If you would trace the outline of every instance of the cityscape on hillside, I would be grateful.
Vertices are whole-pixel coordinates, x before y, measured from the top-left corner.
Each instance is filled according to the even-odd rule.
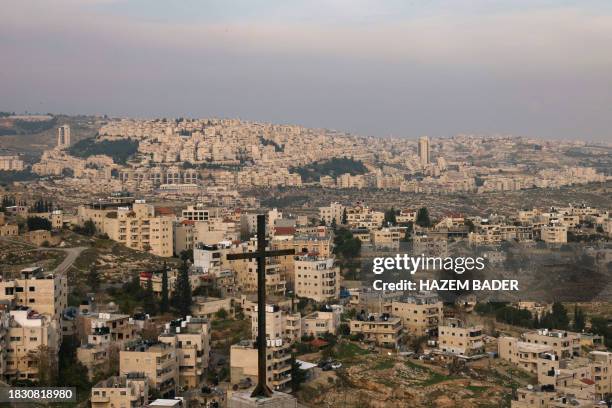
[[[612,408],[612,2],[608,0],[233,0],[2,0],[0,18],[0,408]]]
[[[5,131],[22,121],[53,123],[53,129],[35,131],[49,134],[38,153],[12,145],[1,159],[3,179],[0,225],[0,309],[1,379],[12,385],[76,386],[79,401],[95,407],[186,405],[192,407],[231,407],[257,384],[258,285],[256,260],[232,259],[233,255],[257,252],[257,214],[264,214],[268,249],[293,250],[294,254],[271,258],[265,264],[267,383],[285,406],[481,406],[484,394],[492,406],[528,407],[605,406],[612,389],[612,264],[610,196],[610,145],[575,142],[555,142],[508,136],[461,135],[445,139],[421,137],[416,140],[364,137],[328,130],[227,120],[158,119],[149,121],[89,117],[80,134],[69,125],[75,118],[43,116],[4,116]],[[463,279],[514,279],[520,284],[519,292],[378,290],[374,280],[450,278],[448,269],[420,270],[412,278],[394,269],[381,276],[372,273],[373,258],[398,254],[456,259],[481,256],[487,267],[477,275],[461,275]],[[468,195],[482,206],[464,212]]]

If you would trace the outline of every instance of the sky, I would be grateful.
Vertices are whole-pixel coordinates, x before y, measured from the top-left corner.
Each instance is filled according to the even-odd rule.
[[[612,2],[604,0],[151,0],[3,0],[0,15],[0,110],[141,117],[225,117],[344,130],[363,135],[409,137],[448,137],[459,133],[506,134],[554,139],[580,139],[612,142]]]

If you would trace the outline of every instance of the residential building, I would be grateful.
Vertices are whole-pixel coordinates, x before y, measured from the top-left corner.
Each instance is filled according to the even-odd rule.
[[[483,330],[482,326],[477,326],[467,325],[459,319],[450,318],[444,320],[438,327],[438,339],[439,349],[443,352],[461,356],[470,357],[476,355],[484,354]]]
[[[429,336],[436,334],[437,329],[443,318],[443,303],[437,295],[432,293],[417,293],[404,297],[399,300],[393,300],[391,304],[391,314],[400,318],[405,329],[408,334],[416,337]]]
[[[132,408],[141,407],[148,403],[149,386],[147,378],[141,373],[132,373],[125,376],[114,376],[101,381],[93,386],[91,392],[91,408]]]
[[[392,317],[387,314],[375,315],[373,314],[366,318],[356,319],[352,319],[349,324],[351,334],[363,334],[364,341],[371,342],[382,347],[393,348],[397,348],[404,335],[404,331],[400,317]]]
[[[314,255],[301,255],[296,257],[294,262],[295,272],[294,280],[295,282],[295,292],[298,297],[313,299],[317,302],[325,302],[334,300],[338,298],[340,289],[340,277],[339,268],[334,265],[334,258],[327,258]]]
[[[127,375],[131,373],[143,373],[149,381],[150,387],[158,390],[162,396],[172,396],[176,393],[176,388],[179,382],[179,370],[177,354],[174,346],[159,342],[153,343],[142,341],[137,341],[127,345],[125,350],[120,351],[120,375]]]

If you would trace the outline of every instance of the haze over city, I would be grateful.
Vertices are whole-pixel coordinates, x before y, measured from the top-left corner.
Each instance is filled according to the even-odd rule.
[[[312,1],[289,5],[279,1],[184,1],[180,2],[101,0],[90,1],[62,0],[55,1],[13,0],[4,2],[0,20],[0,52],[5,62],[0,77],[0,110],[147,117],[228,117],[338,129],[365,135],[417,137],[424,134],[440,138],[460,133],[506,133],[534,137],[611,141],[612,118],[607,111],[612,104],[612,54],[608,51],[612,36],[612,6],[604,1],[376,1]]]

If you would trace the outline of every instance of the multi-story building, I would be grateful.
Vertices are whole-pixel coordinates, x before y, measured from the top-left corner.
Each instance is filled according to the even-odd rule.
[[[402,323],[408,334],[419,337],[434,335],[436,332],[439,324],[443,318],[443,303],[436,294],[424,293],[420,293],[407,296],[399,300],[393,300],[391,304],[391,314],[400,318]]]
[[[157,389],[162,396],[174,396],[179,380],[179,370],[177,354],[174,346],[160,342],[154,343],[143,341],[138,341],[127,345],[125,350],[120,351],[120,375],[127,375],[131,373],[143,373],[149,381],[150,387]]]
[[[540,232],[542,241],[552,244],[560,244],[567,243],[567,231],[568,229],[566,225],[557,224],[543,225]]]
[[[24,168],[24,163],[18,156],[14,155],[10,156],[4,155],[0,157],[0,170],[5,171],[22,171]]]
[[[20,278],[12,280],[0,280],[0,301],[4,300],[14,302],[16,306],[28,307],[40,314],[48,317],[52,324],[58,331],[59,340],[61,343],[61,331],[60,322],[62,313],[67,305],[67,297],[68,291],[66,275],[47,273],[40,267],[31,267],[20,270]]]
[[[371,315],[364,319],[352,319],[349,324],[351,334],[362,334],[365,341],[374,343],[379,346],[390,348],[397,348],[404,335],[404,331],[400,317],[392,317],[385,313],[380,315]]]
[[[57,366],[55,362],[59,348],[61,335],[58,329],[59,323],[49,317],[23,306],[11,311],[8,333],[9,345],[6,356],[6,368],[5,375],[8,380],[24,380],[37,381],[39,377],[41,364],[52,369]]]
[[[313,255],[301,255],[296,257],[294,262],[295,272],[294,280],[295,284],[295,292],[298,297],[313,299],[317,302],[324,302],[333,300],[338,298],[340,289],[340,279],[339,268],[334,265],[334,258],[326,258]]]
[[[179,386],[183,388],[197,388],[201,385],[205,377],[206,368],[208,368],[210,355],[210,325],[207,319],[201,318],[193,318],[187,315],[187,318],[175,320],[166,324],[165,332],[159,336],[159,341],[163,343],[168,344],[175,348],[178,361],[179,382]]]
[[[448,241],[445,235],[431,234],[415,234],[413,237],[413,253],[416,255],[423,255],[435,257],[446,257],[448,254]]]
[[[423,136],[419,138],[418,145],[418,153],[421,166],[425,167],[431,163],[430,156],[430,142],[428,136]]]
[[[299,340],[302,334],[301,317],[300,313],[294,313],[282,309],[276,305],[266,305],[266,338],[271,341],[275,342],[279,339],[283,339],[283,343],[292,343]],[[258,335],[258,323],[257,306],[255,306],[251,315],[252,327],[252,338],[256,339]]]
[[[370,232],[371,237],[370,239],[371,243],[375,249],[398,250],[399,248],[400,241],[404,234],[403,233],[401,228],[397,227],[389,227],[376,230]]]
[[[321,337],[327,333],[336,335],[340,322],[340,313],[339,309],[329,311],[316,311],[302,318],[302,334],[317,337]]]
[[[142,373],[132,373],[125,376],[114,376],[101,381],[94,385],[91,391],[91,408],[133,408],[145,406],[148,402],[148,395],[149,389],[148,380]]]
[[[498,351],[500,358],[511,363],[515,364],[524,370],[534,374],[547,371],[551,368],[555,368],[554,364],[555,360],[558,369],[558,357],[554,355],[552,347],[548,345],[531,343],[524,342],[515,337],[503,336],[498,339]]]
[[[70,146],[71,142],[71,130],[69,126],[68,125],[64,125],[59,127],[58,128],[57,143],[57,147],[60,148],[66,148]]]
[[[597,394],[600,398],[607,394],[612,393],[612,352],[600,351],[591,351],[588,356],[591,363],[591,377],[595,384],[595,389]]]
[[[267,358],[267,383],[269,387],[275,390],[281,390],[287,387],[291,380],[291,363],[290,365],[291,353],[290,344],[281,339],[269,340],[266,350]],[[230,353],[230,380],[232,385],[240,383],[249,379],[251,384],[256,384],[258,380],[258,352],[256,344],[253,340],[244,340],[239,343],[231,346]]]
[[[530,331],[522,334],[523,340],[528,343],[540,344],[552,347],[554,354],[563,359],[570,358],[581,355],[580,335],[569,331],[557,330],[539,329],[534,331]]]
[[[439,349],[443,352],[468,357],[484,353],[484,339],[482,326],[475,326],[467,325],[462,321],[458,319],[445,319],[438,327],[438,339]]]
[[[325,225],[331,226],[334,221],[337,226],[342,224],[343,215],[345,211],[345,206],[337,202],[333,202],[327,207],[319,207],[319,219],[325,222]]]
[[[162,209],[157,209],[143,200],[137,200],[131,207],[119,207],[116,212],[107,214],[103,224],[103,232],[107,233],[109,238],[121,243],[130,248],[142,251],[146,251],[158,256],[165,257],[171,257],[173,254],[173,223],[175,216],[170,211],[166,211]]]
[[[5,380],[6,367],[8,350],[10,347],[9,335],[10,323],[10,314],[6,311],[0,308],[0,380]]]

